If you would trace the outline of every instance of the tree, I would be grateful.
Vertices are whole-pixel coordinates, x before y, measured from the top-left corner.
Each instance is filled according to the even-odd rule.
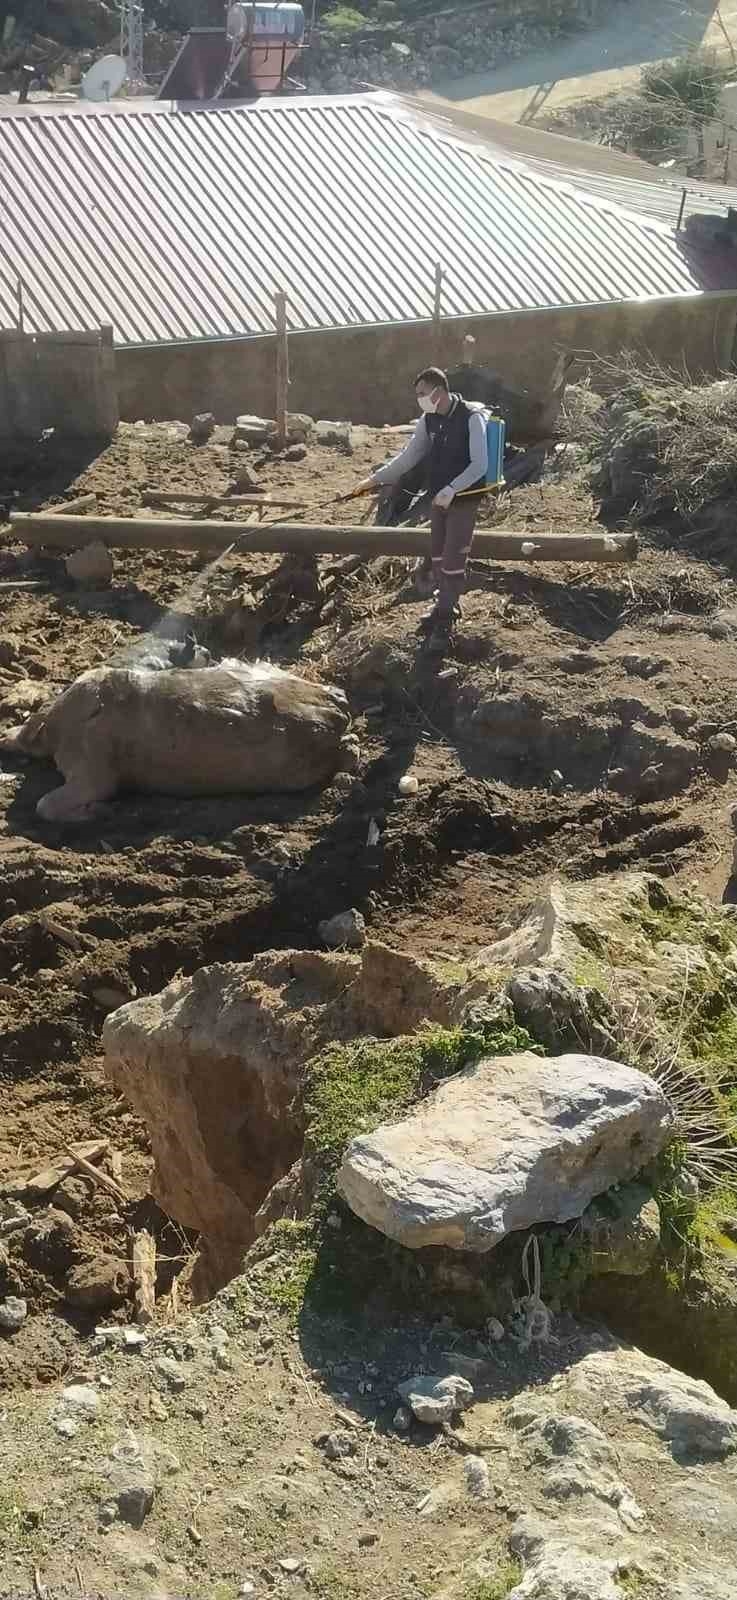
[[[636,127],[631,130],[632,142],[642,155],[662,153],[664,147],[675,146],[685,130],[693,126],[697,138],[700,162],[704,159],[703,123],[715,118],[718,113],[722,88],[731,76],[730,69],[720,63],[714,52],[695,49],[674,60],[655,63],[642,69],[637,104]]]

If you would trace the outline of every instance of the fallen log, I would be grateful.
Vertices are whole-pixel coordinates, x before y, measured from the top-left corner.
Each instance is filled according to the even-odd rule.
[[[428,528],[365,526],[314,526],[288,523],[244,528],[221,522],[51,516],[21,512],[11,514],[11,530],[19,540],[33,547],[71,549],[94,539],[122,549],[155,549],[192,550],[201,553],[224,554],[237,542],[237,553],[293,552],[300,554],[359,554],[365,557],[426,555],[429,543]],[[511,561],[543,561],[614,564],[636,560],[638,547],[635,534],[592,533],[577,535],[560,535],[484,530],[475,535],[473,553],[476,558]]]

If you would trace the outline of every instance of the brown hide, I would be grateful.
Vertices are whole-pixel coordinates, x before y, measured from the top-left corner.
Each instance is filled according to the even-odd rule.
[[[252,669],[236,663],[194,671],[100,668],[84,674],[44,712],[43,745],[68,782],[41,799],[40,815],[60,820],[84,813],[92,804],[125,789],[184,796],[271,791],[298,791],[328,781],[342,763],[341,741],[349,726],[349,713],[341,692],[274,669]],[[25,743],[26,728],[17,740],[17,748],[35,749]]]

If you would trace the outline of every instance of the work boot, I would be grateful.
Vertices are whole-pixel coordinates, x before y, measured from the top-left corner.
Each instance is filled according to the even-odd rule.
[[[426,647],[429,653],[435,655],[442,655],[452,647],[454,628],[454,617],[438,615],[426,643]]]
[[[437,626],[451,628],[461,620],[461,609],[458,603],[454,608],[451,616],[443,616],[439,609],[437,601],[433,606],[419,621],[418,630],[425,635],[431,635]]]
[[[418,631],[423,634],[430,635],[433,631],[439,619],[438,607],[436,602],[420,619],[418,625]]]

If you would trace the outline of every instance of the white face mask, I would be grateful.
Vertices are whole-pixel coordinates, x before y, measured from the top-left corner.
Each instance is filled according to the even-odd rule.
[[[424,413],[434,413],[438,404],[434,398],[435,390],[430,395],[422,395],[417,397],[420,410]]]

